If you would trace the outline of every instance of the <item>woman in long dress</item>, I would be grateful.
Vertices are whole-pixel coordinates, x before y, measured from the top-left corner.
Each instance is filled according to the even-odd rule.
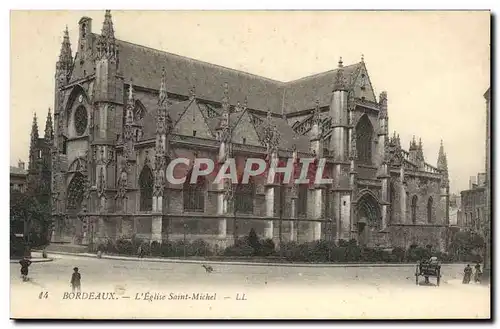
[[[463,284],[469,284],[471,279],[472,271],[472,269],[468,263],[467,265],[464,269],[464,273]]]
[[[476,283],[480,282],[481,274],[482,274],[481,269],[481,267],[479,263],[478,262],[475,266],[474,281]]]

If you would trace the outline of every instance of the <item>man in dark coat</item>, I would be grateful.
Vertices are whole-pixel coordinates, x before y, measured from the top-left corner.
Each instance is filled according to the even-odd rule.
[[[71,279],[72,292],[80,292],[81,290],[81,274],[77,271],[79,270],[78,267],[75,267]]]

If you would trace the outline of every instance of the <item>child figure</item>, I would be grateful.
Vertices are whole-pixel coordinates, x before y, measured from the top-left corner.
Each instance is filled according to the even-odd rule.
[[[32,262],[26,257],[23,258],[23,259],[19,261],[19,262],[21,266],[21,274],[23,281],[27,281],[28,279],[28,274],[29,270],[28,269]]]
[[[75,292],[80,292],[81,290],[81,275],[78,271],[78,267],[75,267],[74,269],[74,273],[72,274],[71,281],[72,291]]]

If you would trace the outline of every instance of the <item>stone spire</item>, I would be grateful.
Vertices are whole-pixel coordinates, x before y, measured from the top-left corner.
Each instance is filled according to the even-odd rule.
[[[437,163],[437,167],[441,172],[443,176],[443,178],[441,182],[441,187],[449,187],[449,178],[448,174],[447,157],[445,152],[444,151],[443,141],[441,139],[441,143],[439,151]]]
[[[334,87],[333,91],[346,91],[347,89],[347,83],[344,74],[343,64],[342,57],[340,57],[338,64],[338,68],[336,74],[334,83]]]
[[[421,138],[419,138],[419,143],[417,149],[417,159],[420,161],[425,161],[423,151],[423,146]]]
[[[66,25],[66,28],[64,32],[63,41],[61,45],[60,53],[59,55],[59,59],[56,64],[56,69],[59,70],[64,70],[68,72],[70,71],[73,65],[73,60],[70,40],[69,35],[68,28]]]
[[[44,137],[47,141],[53,141],[54,136],[52,118],[51,110],[49,107],[48,112],[45,126],[45,130]]]
[[[106,10],[105,13],[105,19],[103,23],[102,31],[101,32],[101,36],[106,39],[115,41],[114,40],[115,38],[113,25],[112,18],[110,10]]]
[[[162,107],[166,105],[167,98],[166,79],[166,72],[164,66],[162,69],[162,73],[160,87],[159,93],[158,104],[161,108]]]
[[[35,111],[32,124],[31,137],[31,141],[37,141],[39,137],[39,134],[37,120],[36,112]]]
[[[172,122],[170,120],[170,116],[168,116],[167,110],[168,102],[167,97],[168,99],[166,80],[166,72],[165,68],[162,68],[162,74],[160,88],[158,101],[157,124],[157,134],[168,134],[170,130]]]
[[[39,135],[38,130],[37,117],[35,112],[34,114],[31,132],[30,148],[29,155],[29,169],[35,169],[36,163],[36,159],[37,155],[36,154]]]
[[[102,31],[101,29],[101,34],[97,43],[97,58],[100,59],[105,58],[112,59],[116,59],[118,56],[118,47],[116,44],[113,25],[110,10],[106,10],[105,18],[103,24]]]
[[[415,137],[415,135],[413,135],[413,138],[411,142],[410,141],[409,151],[413,151],[417,150],[417,145]]]
[[[387,93],[386,91],[382,91],[380,94],[379,98],[380,112],[379,117],[382,118],[386,119],[388,117],[387,108],[388,108],[387,103]]]
[[[229,95],[229,91],[227,82],[225,83],[224,84],[224,90],[223,97],[221,102],[222,108],[222,117],[220,121],[218,127],[219,132],[220,130],[220,139],[223,141],[227,141],[228,135],[229,124],[230,114]]]
[[[132,81],[129,86],[128,97],[126,109],[126,117],[125,124],[128,126],[132,126],[134,121],[134,105],[133,90]]]
[[[445,152],[444,151],[443,141],[441,140],[437,163],[437,167],[439,170],[447,172],[448,170],[447,161],[447,157]]]

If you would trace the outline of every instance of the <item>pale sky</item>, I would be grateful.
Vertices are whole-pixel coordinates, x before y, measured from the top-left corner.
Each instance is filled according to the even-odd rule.
[[[436,166],[440,140],[443,139],[448,159],[452,193],[468,188],[469,177],[484,171],[486,106],[483,96],[490,83],[490,16],[489,12],[294,12],[176,12],[150,11],[112,11],[116,38],[123,40],[283,81],[287,81],[336,68],[341,55],[345,65],[359,62],[362,53],[377,97],[382,90],[388,91],[389,130],[400,134],[403,146],[406,150],[413,135],[422,139],[426,161]],[[17,11],[11,13],[11,114],[10,119],[11,139],[10,164],[16,166],[19,159],[27,161],[32,118],[35,110],[39,119],[39,132],[42,137],[48,109],[54,105],[54,74],[64,28],[68,25],[74,56],[76,49],[79,19],[83,16],[92,17],[93,32],[100,33],[105,11]]]

